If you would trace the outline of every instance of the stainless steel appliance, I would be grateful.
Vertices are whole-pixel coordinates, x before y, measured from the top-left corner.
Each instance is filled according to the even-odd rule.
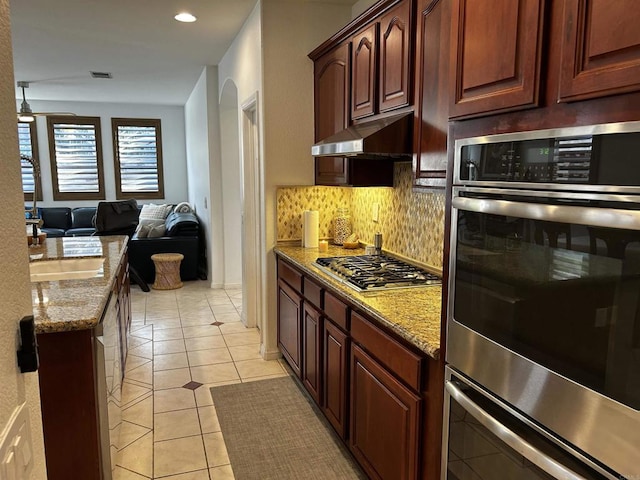
[[[640,122],[624,123],[499,135],[458,140],[455,146],[446,360],[449,364],[444,438],[450,447],[444,449],[443,478],[463,479],[546,478],[640,478],[640,232]],[[510,429],[520,433],[525,442],[536,444],[542,437],[549,448],[534,449],[515,439],[525,467],[532,462],[547,473],[509,477],[499,462],[490,475],[478,475],[479,466],[455,453],[454,444],[465,440],[452,412],[460,407],[470,414],[473,429],[487,410],[497,419],[488,421],[499,435]],[[566,451],[573,474],[560,473]],[[497,449],[514,447],[505,443]]]
[[[441,277],[398,259],[387,255],[363,255],[359,256],[329,257],[321,257],[316,260],[316,264],[326,273],[349,286],[361,292],[372,292],[397,288],[419,287],[421,286],[441,284]]]

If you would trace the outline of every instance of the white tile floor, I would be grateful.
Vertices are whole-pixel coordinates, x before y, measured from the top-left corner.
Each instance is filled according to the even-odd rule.
[[[255,329],[247,329],[240,321],[242,290],[211,290],[206,282],[187,282],[179,290],[142,292],[138,287],[132,286],[132,320],[122,397],[122,422],[115,480],[140,480],[165,478],[169,480],[226,480],[234,477],[209,390],[211,386],[283,376],[287,374],[280,361],[263,361],[259,354],[259,332]]]

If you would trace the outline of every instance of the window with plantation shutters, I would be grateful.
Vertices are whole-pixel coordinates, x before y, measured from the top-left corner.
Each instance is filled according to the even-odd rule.
[[[112,133],[113,137],[116,187],[116,198],[121,199],[131,198],[142,199],[159,199],[164,198],[161,128],[160,119],[136,119],[112,118]]]
[[[100,117],[50,116],[47,119],[52,173],[53,195],[54,200],[100,200],[105,198],[101,141]]]
[[[35,122],[18,122],[18,138],[20,155],[25,155],[38,161],[37,138]],[[24,197],[25,201],[32,201],[35,182],[37,182],[38,191],[37,200],[42,201],[42,194],[41,181],[40,177],[34,178],[33,166],[27,161],[21,159],[21,172]]]

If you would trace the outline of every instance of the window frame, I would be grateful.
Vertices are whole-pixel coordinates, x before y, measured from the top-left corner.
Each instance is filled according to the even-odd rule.
[[[47,128],[49,145],[53,195],[53,200],[103,200],[106,198],[105,193],[104,166],[102,148],[102,142],[101,121],[100,117],[84,116],[74,116],[52,115],[47,117]],[[90,125],[94,127],[96,148],[96,164],[98,180],[98,192],[59,192],[58,174],[54,128],[55,124],[65,124]]]
[[[162,138],[161,125],[161,119],[135,118],[111,118],[114,169],[115,175],[115,186],[116,200],[132,198],[141,199],[164,199],[164,178]],[[151,127],[155,129],[156,147],[156,167],[158,178],[158,190],[151,192],[122,192],[122,183],[118,143],[118,126],[145,127]]]
[[[33,122],[16,122],[19,124],[25,124],[29,127],[32,157],[34,161],[39,163],[38,139],[37,134],[37,127],[35,117]],[[42,168],[40,168],[40,175],[34,178],[37,190],[37,201],[43,201],[42,180]],[[33,192],[24,192],[24,184],[23,186],[23,194],[25,202],[33,202]],[[19,155],[23,155],[21,151]]]

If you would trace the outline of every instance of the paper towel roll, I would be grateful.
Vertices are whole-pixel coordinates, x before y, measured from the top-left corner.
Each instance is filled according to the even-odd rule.
[[[306,248],[318,248],[319,226],[319,212],[311,210],[311,211],[308,210],[303,212],[303,230],[302,245]]]

